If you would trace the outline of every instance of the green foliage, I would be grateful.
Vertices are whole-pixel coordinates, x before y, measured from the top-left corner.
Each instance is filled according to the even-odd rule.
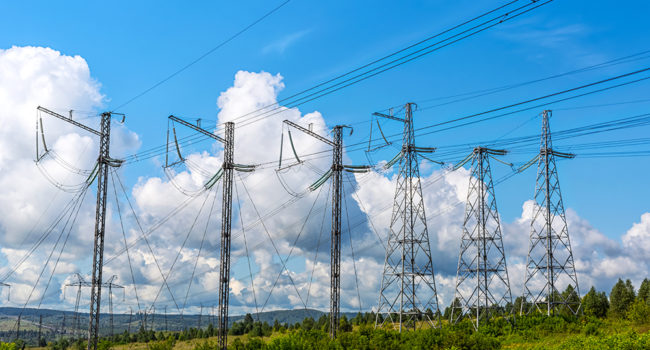
[[[218,349],[218,345],[216,342],[208,341],[200,341],[202,342],[197,342],[193,348],[193,350],[213,350]],[[236,339],[236,341],[238,340],[240,339]]]
[[[446,320],[449,320],[453,311],[458,312],[454,310],[462,307],[462,303],[461,302],[458,298],[454,298],[454,299],[450,305],[451,306],[446,307],[443,314],[443,318]]]
[[[173,349],[176,342],[175,338],[173,337],[168,337],[167,339],[159,341],[154,341],[147,344],[147,348],[150,350],[171,350]]]
[[[339,330],[342,332],[348,332],[352,331],[353,327],[351,323],[350,323],[345,315],[342,315],[340,319]]]
[[[579,305],[581,300],[574,287],[570,284],[568,284],[565,290],[561,293],[562,299],[566,301],[570,305],[574,305],[574,310]],[[559,313],[570,316],[573,315],[573,311],[567,306],[563,306],[559,311]]]
[[[650,280],[646,279],[644,279],[638,291],[637,300],[641,300],[648,304],[650,304]]]
[[[0,342],[0,350],[16,350],[16,344],[14,343],[10,343]]]
[[[100,350],[109,350],[113,347],[113,343],[111,341],[104,339],[100,339],[97,345],[97,349]],[[160,350],[162,350],[161,348]]]
[[[630,307],[627,313],[627,318],[632,321],[638,324],[642,324],[647,323],[650,319],[650,306],[645,301],[641,299],[637,299]]]
[[[609,308],[609,302],[605,293],[606,292],[597,292],[594,286],[592,286],[588,293],[583,297],[582,301],[582,305],[585,315],[589,316],[598,317],[605,317]]]
[[[573,337],[562,344],[559,348],[562,349],[588,349],[592,350],[619,349],[646,349],[650,348],[650,334],[646,333],[640,335],[635,332],[631,332],[623,334],[617,334],[606,336],[600,336],[596,337],[592,336],[585,336]]]
[[[627,315],[628,310],[634,301],[635,297],[634,287],[632,285],[629,279],[624,283],[620,278],[611,290],[610,297],[610,312],[614,317],[623,318]]]

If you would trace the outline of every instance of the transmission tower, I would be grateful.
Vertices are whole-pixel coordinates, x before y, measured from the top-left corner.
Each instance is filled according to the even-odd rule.
[[[73,323],[76,335],[80,335],[81,329],[80,322],[81,316],[79,313],[79,307],[81,296],[82,287],[92,287],[92,283],[85,280],[79,273],[75,273],[74,276],[77,281],[64,285],[67,287],[77,287],[77,292],[75,301],[75,305]],[[118,278],[114,275],[105,282],[101,284],[102,287],[107,288],[109,292],[108,296],[109,302],[109,316],[111,335],[114,335],[113,318],[113,289],[116,288],[124,290],[124,287],[113,282]]]
[[[94,234],[93,262],[92,267],[91,292],[89,316],[89,324],[87,350],[96,350],[98,340],[100,315],[104,244],[106,213],[107,181],[108,167],[118,167],[124,162],[121,160],[110,158],[109,148],[110,146],[110,132],[111,120],[113,115],[121,115],[124,123],[124,114],[109,112],[101,113],[100,132],[72,119],[72,116],[66,117],[39,106],[37,110],[44,112],[100,137],[99,150],[99,154],[97,162],[97,185],[96,220]]]
[[[65,330],[66,324],[66,316],[65,312],[63,312],[62,325],[61,323],[60,334],[62,335],[66,333],[66,328]]]
[[[38,346],[40,346],[42,335],[42,324],[43,314],[39,315],[38,336],[37,341]]]
[[[117,280],[117,276],[114,275],[104,283],[104,286],[108,288],[109,292],[109,312],[110,328],[111,336],[114,336],[114,324],[113,301],[113,288],[122,289],[123,293],[123,301],[125,298],[125,290],[124,286],[119,285],[113,282],[113,281]]]
[[[535,194],[535,205],[533,209],[529,247],[521,308],[521,314],[536,310],[549,316],[555,313],[556,308],[563,308],[574,314],[579,312],[581,303],[575,265],[571,247],[563,202],[561,194],[555,158],[575,158],[574,154],[559,152],[552,149],[551,134],[549,123],[551,111],[546,109],[542,115],[542,131],[540,152],[534,159],[529,162],[528,167],[537,161],[538,165]],[[569,288],[569,293],[562,293],[561,288]]]
[[[82,287],[90,287],[93,285],[86,281],[79,273],[75,273],[74,276],[77,280],[74,282],[64,285],[67,287],[77,287],[77,290],[75,302],[75,306],[73,316],[73,336],[79,336],[81,331],[80,322],[79,307],[81,296]]]
[[[155,331],[155,305],[152,305],[151,322],[150,320],[151,328],[149,328],[153,331]]]
[[[197,329],[201,329],[202,317],[203,310],[203,306],[201,302],[200,309],[200,311],[198,319],[198,324]]]
[[[402,150],[387,166],[391,166],[399,161],[399,169],[390,226],[375,326],[388,323],[392,325],[398,323],[400,333],[403,327],[417,329],[419,319],[433,327],[438,325],[438,317],[431,315],[439,310],[425,211],[419,172],[419,153],[433,153],[435,149],[415,146],[412,110],[414,103],[406,103],[404,119],[378,112],[373,115],[404,123]]]
[[[506,154],[506,151],[480,147],[476,147],[471,154],[454,168],[460,168],[471,159],[472,162],[460,250],[455,293],[455,297],[449,322],[455,323],[465,317],[471,318],[477,330],[481,322],[486,322],[494,315],[502,315],[513,311],[505,309],[512,304],[512,299],[500,224],[497,208],[489,158]]]
[[[323,184],[328,178],[332,177],[332,206],[331,229],[331,241],[330,302],[329,333],[331,338],[335,338],[338,332],[340,316],[340,267],[341,245],[341,215],[342,179],[342,171],[345,169],[351,170],[360,168],[355,166],[344,166],[342,163],[342,129],[351,127],[343,125],[337,125],[332,129],[333,138],[330,140],[310,130],[288,120],[285,120],[284,123],[321,141],[332,147],[333,150],[332,163],[330,170],[313,185],[309,188],[313,189]]]
[[[131,332],[131,327],[133,312],[132,308],[129,305],[129,317],[127,333],[130,334]]]
[[[234,122],[229,122],[225,123],[225,138],[220,137],[211,132],[200,127],[200,120],[194,125],[172,115],[168,118],[173,122],[179,123],[218,141],[224,145],[224,158],[221,170],[206,184],[206,188],[212,187],[221,176],[223,180],[222,219],[221,240],[220,263],[218,322],[218,344],[220,348],[226,349],[227,345],[229,293],[230,267],[231,235],[233,170],[249,172],[254,170],[254,166],[248,165],[242,165],[234,163]],[[177,150],[179,150],[178,142],[175,139]]]

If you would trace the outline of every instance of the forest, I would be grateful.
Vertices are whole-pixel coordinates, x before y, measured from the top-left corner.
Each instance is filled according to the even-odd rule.
[[[581,298],[582,308],[578,316],[560,308],[553,315],[537,314],[521,315],[517,312],[524,301],[520,298],[506,308],[515,312],[507,312],[484,323],[477,330],[469,318],[452,325],[448,322],[451,305],[437,315],[441,320],[439,328],[422,327],[418,329],[400,332],[387,326],[375,329],[376,314],[372,312],[358,313],[353,317],[341,316],[340,335],[332,341],[328,334],[328,318],[325,314],[316,319],[307,316],[300,322],[288,323],[257,321],[255,315],[248,314],[242,319],[233,323],[229,330],[229,348],[234,349],[502,349],[650,349],[650,280],[645,279],[637,290],[630,280],[619,279],[608,294],[593,287]],[[203,328],[189,328],[179,332],[166,332],[141,329],[131,334],[126,332],[101,339],[99,348],[103,350],[139,349],[162,350],[180,349],[207,350],[217,349],[215,328],[210,324]],[[48,350],[85,349],[87,340],[62,338],[55,341],[46,342],[41,340],[39,346]],[[26,343],[20,339],[13,343],[3,343],[0,350],[12,350],[24,348]],[[576,295],[570,285],[563,293]]]

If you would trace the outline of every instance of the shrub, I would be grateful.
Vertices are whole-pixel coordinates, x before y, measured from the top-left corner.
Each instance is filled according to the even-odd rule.
[[[645,301],[641,299],[637,299],[629,308],[627,315],[628,319],[638,324],[647,323],[650,319],[650,307]]]
[[[157,341],[149,342],[146,347],[150,350],[172,350],[174,347],[176,341],[173,337],[169,337],[168,339],[161,341]]]

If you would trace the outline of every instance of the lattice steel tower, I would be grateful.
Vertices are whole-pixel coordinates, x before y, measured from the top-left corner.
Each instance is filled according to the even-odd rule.
[[[333,136],[331,140],[286,119],[284,123],[325,143],[332,147],[332,165],[329,171],[325,174],[315,183],[309,188],[316,189],[331,177],[332,183],[331,246],[330,283],[330,303],[329,326],[329,334],[332,339],[337,337],[340,324],[340,315],[341,275],[340,271],[341,251],[341,229],[342,223],[341,216],[342,212],[341,208],[342,194],[342,171],[345,169],[349,171],[353,169],[357,170],[364,167],[343,165],[343,136],[342,132],[344,128],[352,128],[344,125],[336,125],[332,131]]]
[[[96,135],[100,137],[99,146],[99,153],[95,175],[97,180],[97,194],[94,237],[94,244],[92,264],[91,286],[89,320],[88,337],[87,350],[96,350],[98,342],[100,317],[102,279],[106,213],[107,183],[108,171],[109,167],[120,167],[124,160],[115,159],[111,158],[109,153],[111,120],[113,115],[121,115],[124,123],[124,114],[112,112],[105,112],[101,114],[100,129],[99,131],[80,123],[72,119],[72,115],[66,117],[38,105],[37,110],[44,112],[67,122],[73,125]]]
[[[419,152],[434,152],[433,148],[424,148],[415,146],[412,112],[413,103],[408,103],[405,107],[405,119],[374,112],[374,115],[402,122],[404,124],[402,149],[394,161],[399,160],[399,169],[395,194],[381,287],[377,313],[376,326],[387,323],[398,323],[400,332],[403,327],[415,329],[420,321],[431,326],[437,326],[439,320],[435,315],[439,309],[424,204],[419,173]]]
[[[249,172],[254,171],[255,166],[238,164],[234,163],[234,143],[235,139],[234,134],[235,124],[232,122],[226,122],[224,126],[224,137],[217,136],[212,132],[202,128],[198,124],[194,125],[180,118],[170,115],[169,120],[181,124],[220,142],[224,145],[224,156],[222,167],[204,186],[206,189],[210,189],[221,178],[223,182],[221,228],[220,262],[219,277],[219,284],[218,301],[219,299],[217,333],[219,349],[227,349],[229,294],[229,287],[231,264],[230,258],[231,252],[232,199],[233,177],[233,171],[240,171]],[[177,140],[175,138],[177,150],[179,149]]]
[[[532,215],[530,241],[523,295],[524,301],[521,305],[520,313],[529,313],[535,309],[548,315],[554,314],[556,307],[565,308],[574,314],[578,314],[580,307],[579,288],[566,220],[565,212],[558,178],[555,158],[574,158],[573,154],[559,152],[552,149],[549,119],[552,111],[546,110],[543,114],[542,131],[540,153],[531,162],[538,161],[538,167],[535,194],[535,204]],[[569,293],[562,293],[570,284],[573,288]]]
[[[498,155],[505,155],[507,151],[476,147],[470,155],[455,168],[459,168],[471,159],[472,162],[460,250],[457,273],[455,296],[449,321],[454,323],[466,317],[472,319],[474,325],[477,329],[481,323],[488,320],[495,315],[503,315],[513,310],[505,310],[512,303],[512,299],[503,244],[499,217],[497,208],[489,158]]]

